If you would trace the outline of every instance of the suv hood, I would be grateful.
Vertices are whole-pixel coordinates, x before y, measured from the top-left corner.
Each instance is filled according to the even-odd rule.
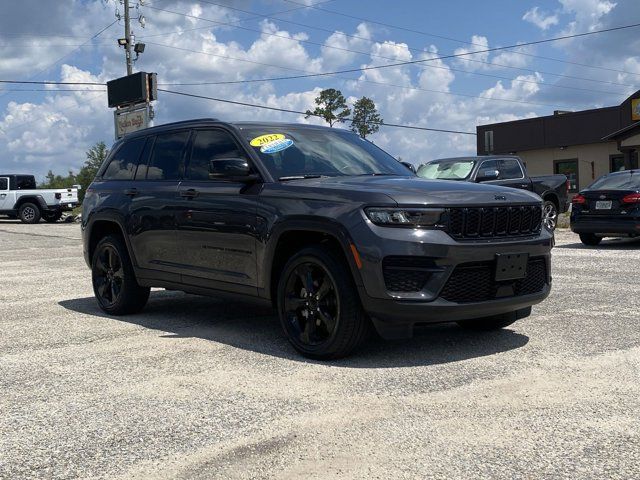
[[[289,185],[303,186],[312,189],[342,190],[375,193],[385,195],[400,205],[502,205],[510,203],[522,203],[529,204],[542,202],[540,197],[532,192],[506,187],[474,183],[442,180],[431,180],[414,177],[375,176],[350,177],[347,176],[288,181]]]

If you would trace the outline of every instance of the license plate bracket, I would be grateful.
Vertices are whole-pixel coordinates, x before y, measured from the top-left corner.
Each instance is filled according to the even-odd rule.
[[[606,201],[597,201],[596,204],[596,209],[599,210],[611,210],[612,208],[612,201],[610,200]]]
[[[529,253],[506,253],[502,254],[496,254],[496,264],[495,281],[505,281],[522,279],[526,276],[527,270],[527,266],[529,257]]]

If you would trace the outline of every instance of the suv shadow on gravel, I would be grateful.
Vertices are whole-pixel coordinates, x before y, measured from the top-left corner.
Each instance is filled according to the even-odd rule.
[[[214,299],[173,292],[154,292],[153,299],[143,313],[126,316],[111,316],[104,313],[92,297],[74,299],[58,302],[63,308],[82,314],[107,318],[171,334],[160,334],[169,341],[175,338],[198,338],[214,341],[240,349],[294,361],[315,362],[309,359],[303,359],[292,349],[278,332],[278,316],[267,306],[232,300],[218,301]],[[337,361],[331,365],[352,368],[397,368],[446,364],[505,352],[523,347],[528,343],[530,337],[507,329],[478,333],[447,324],[439,324],[418,328],[413,339],[390,342],[374,337],[361,348],[358,355]]]

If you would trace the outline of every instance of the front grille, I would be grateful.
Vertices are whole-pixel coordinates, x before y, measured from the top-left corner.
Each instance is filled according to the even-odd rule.
[[[542,208],[538,205],[530,206],[488,207],[453,208],[449,209],[448,234],[456,239],[469,239],[525,236],[538,234],[541,230]]]
[[[387,256],[382,261],[384,279],[387,290],[393,292],[418,292],[422,290],[436,267],[432,259],[426,257],[414,256]]]
[[[547,282],[547,264],[543,257],[529,258],[527,266],[527,272],[524,278],[514,281],[507,281],[499,282],[495,281],[495,262],[477,262],[458,265],[454,270],[441,292],[440,297],[451,302],[462,303],[480,302],[509,297],[539,293],[543,290]]]

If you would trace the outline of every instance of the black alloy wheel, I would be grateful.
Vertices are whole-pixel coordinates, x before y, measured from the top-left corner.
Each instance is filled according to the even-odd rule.
[[[95,265],[93,277],[93,281],[97,296],[101,304],[107,307],[113,306],[117,301],[120,294],[121,294],[124,282],[124,272],[121,260],[118,253],[112,245],[106,244],[101,247],[96,253],[97,259]]]
[[[549,201],[545,201],[543,207],[543,222],[549,230],[553,231],[556,229],[558,220],[558,210],[556,206],[553,202]]]
[[[284,313],[290,334],[303,344],[309,346],[315,346],[327,341],[334,334],[340,311],[340,304],[335,284],[327,271],[319,263],[305,262],[297,266],[288,277],[285,289]]]
[[[126,246],[120,236],[107,236],[100,241],[95,249],[92,260],[92,281],[95,296],[101,309],[107,313],[117,315],[135,313],[141,310],[147,302],[150,291],[150,287],[141,287],[137,282]]]
[[[277,304],[281,324],[286,336],[296,350],[307,357],[321,360],[341,358],[348,355],[364,341],[370,330],[370,323],[362,308],[349,266],[341,255],[322,245],[314,245],[305,248],[294,254],[284,267],[278,282]]]

